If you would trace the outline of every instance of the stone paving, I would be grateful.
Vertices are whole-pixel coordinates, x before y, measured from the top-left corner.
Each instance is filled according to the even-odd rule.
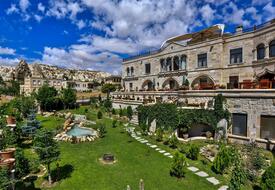
[[[214,177],[209,177],[209,176],[206,172],[202,171],[201,172],[198,168],[191,166],[187,163],[187,169],[194,173],[198,176],[201,177],[206,178],[207,181],[216,186],[220,184],[220,181]],[[149,141],[142,138],[136,135],[142,135],[139,133],[135,134],[133,131],[131,136],[141,143],[145,144],[150,147],[154,149],[165,156],[170,157],[168,158],[172,158],[174,157],[170,154],[172,153],[166,152],[167,151],[161,149],[156,145],[149,143]],[[228,186],[224,185],[217,190],[227,190],[228,188]]]

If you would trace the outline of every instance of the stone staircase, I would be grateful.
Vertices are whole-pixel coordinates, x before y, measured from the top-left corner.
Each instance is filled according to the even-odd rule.
[[[133,115],[132,120],[130,122],[131,124],[138,125],[138,117],[135,113],[135,115]]]

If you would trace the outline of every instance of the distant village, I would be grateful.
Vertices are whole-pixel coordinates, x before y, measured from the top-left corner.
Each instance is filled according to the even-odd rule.
[[[121,77],[112,75],[106,72],[85,70],[75,70],[62,68],[54,66],[39,64],[28,64],[25,60],[21,60],[16,67],[8,66],[0,66],[0,75],[5,82],[12,81],[18,81],[20,85],[20,94],[29,94],[33,92],[38,90],[43,84],[48,83],[49,85],[54,87],[58,90],[69,87],[81,92],[89,91],[103,83],[111,83],[120,86],[121,81]]]

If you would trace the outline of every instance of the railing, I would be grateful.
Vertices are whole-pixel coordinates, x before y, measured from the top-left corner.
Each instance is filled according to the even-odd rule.
[[[246,33],[255,31],[259,29],[261,29],[265,27],[271,25],[269,24],[275,23],[275,19],[272,19],[264,23],[257,25],[252,26],[254,27],[244,28],[242,31],[242,33]],[[234,34],[237,32],[232,33]]]
[[[162,50],[160,49],[156,49],[158,50],[152,50],[144,52],[142,52],[136,55],[130,56],[126,58],[123,58],[123,62],[126,61],[127,61],[141,57],[142,57],[158,53]]]

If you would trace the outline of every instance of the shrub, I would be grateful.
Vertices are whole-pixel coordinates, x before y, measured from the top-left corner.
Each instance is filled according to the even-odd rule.
[[[172,148],[176,148],[178,143],[179,143],[179,142],[175,134],[174,134],[170,137],[169,142],[169,146]]]
[[[181,145],[179,146],[178,147],[178,151],[183,154],[186,154],[186,146],[182,145]]]
[[[23,150],[21,148],[17,148],[16,152],[15,153],[15,158],[16,160],[15,165],[16,177],[19,179],[24,176],[28,174],[30,170],[29,164],[29,160],[25,157]]]
[[[275,190],[275,161],[264,173],[262,177],[261,184],[262,189],[265,190]]]
[[[102,124],[101,123],[98,129],[100,139],[101,138],[103,138],[107,132],[105,126]]]
[[[215,172],[219,174],[223,174],[227,168],[231,166],[233,164],[234,160],[237,160],[238,153],[237,152],[233,147],[226,147],[223,145],[222,145],[219,152],[218,153],[214,160],[213,164],[213,168],[214,172]]]
[[[189,147],[187,152],[186,153],[186,157],[193,160],[197,160],[199,155],[199,147],[197,145],[193,144],[192,143]]]
[[[113,107],[112,109],[112,114],[115,115],[116,115],[116,111]]]
[[[229,190],[240,190],[242,185],[244,185],[245,182],[247,178],[246,179],[246,175],[244,169],[241,164],[242,163],[237,163],[232,172],[231,178],[229,184]]]
[[[159,127],[156,131],[156,140],[160,142],[161,141],[163,140],[163,130],[160,128]]]
[[[112,123],[112,127],[115,128],[117,127],[117,120],[113,120]]]
[[[182,154],[177,151],[174,156],[172,165],[170,171],[170,175],[172,176],[176,176],[174,177],[180,178],[184,177],[185,173],[186,162],[184,156]]]
[[[146,124],[142,124],[141,123],[140,128],[142,131],[142,135],[147,135],[148,126]]]
[[[170,140],[169,136],[165,135],[163,137],[163,143],[164,145],[168,145]]]
[[[97,116],[98,119],[102,119],[103,115],[101,111],[98,111]]]
[[[129,120],[131,120],[133,115],[133,111],[131,106],[128,106],[127,109],[127,116]]]

